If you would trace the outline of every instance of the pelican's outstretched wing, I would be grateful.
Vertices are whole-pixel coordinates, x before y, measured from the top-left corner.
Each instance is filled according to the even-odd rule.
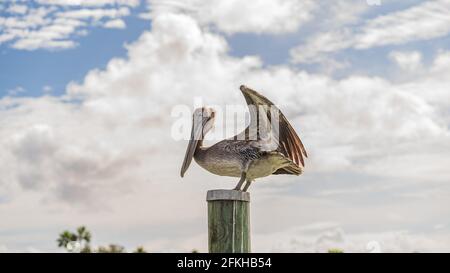
[[[260,140],[268,136],[274,140],[276,140],[277,146],[276,150],[280,152],[287,157],[300,168],[304,166],[304,157],[307,157],[307,153],[300,139],[286,118],[281,112],[270,100],[253,90],[243,85],[240,88],[249,107],[251,119],[250,124],[242,134],[237,136],[237,137],[245,135],[245,139],[253,139]],[[285,172],[281,169],[274,174],[291,173],[291,171],[287,170]]]

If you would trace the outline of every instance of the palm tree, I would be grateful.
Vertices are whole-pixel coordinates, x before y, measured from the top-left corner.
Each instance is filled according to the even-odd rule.
[[[58,247],[68,248],[67,247],[68,243],[72,242],[77,240],[77,239],[76,235],[66,230],[67,231],[64,231],[60,234],[58,240],[57,238]]]
[[[77,251],[77,249],[73,249],[73,245],[69,245],[70,243],[74,243],[78,244],[78,251],[85,253],[87,253],[91,252],[91,250],[89,244],[91,240],[91,233],[83,226],[81,226],[77,228],[76,233],[73,233],[67,230],[61,233],[58,239],[57,238],[58,247],[62,247],[66,249],[71,252],[73,251]]]
[[[85,226],[81,226],[77,228],[77,241],[81,243],[84,241],[86,242],[86,244],[90,243],[91,239],[91,233],[87,230]]]
[[[85,226],[81,226],[76,229],[76,234],[66,230],[62,232],[57,240],[58,246],[66,249],[67,251],[71,252],[92,253],[90,252],[107,253],[122,253],[126,252],[125,248],[122,246],[114,244],[111,244],[105,247],[99,245],[98,249],[91,249],[89,244],[91,241],[91,234]],[[136,250],[132,253],[147,253],[145,249],[141,246],[136,248]]]

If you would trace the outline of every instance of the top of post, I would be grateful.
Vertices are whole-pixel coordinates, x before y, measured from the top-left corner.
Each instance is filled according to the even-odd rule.
[[[207,192],[207,196],[206,200],[209,201],[227,200],[234,201],[239,201],[250,202],[250,193],[236,190],[231,190],[219,189],[217,190],[210,190]]]

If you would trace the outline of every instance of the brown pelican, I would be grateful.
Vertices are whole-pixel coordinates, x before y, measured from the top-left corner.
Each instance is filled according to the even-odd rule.
[[[304,166],[304,157],[308,156],[300,139],[286,118],[274,104],[265,97],[253,90],[242,85],[240,88],[248,105],[250,114],[250,125],[241,133],[233,137],[219,142],[209,147],[203,147],[203,138],[213,126],[215,114],[213,109],[204,107],[194,110],[191,136],[181,170],[181,178],[185,174],[193,158],[201,167],[214,174],[222,176],[241,177],[234,190],[240,190],[244,182],[246,183],[242,191],[246,191],[254,179],[274,174],[285,174],[298,175],[302,174]]]

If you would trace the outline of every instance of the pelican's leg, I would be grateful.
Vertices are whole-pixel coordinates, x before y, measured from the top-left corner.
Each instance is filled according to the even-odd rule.
[[[247,181],[243,189],[244,192],[246,192],[250,186],[252,182],[253,181],[248,180]]]
[[[240,191],[242,186],[246,179],[246,172],[242,172],[240,181],[238,183],[234,189],[235,190],[236,190]]]

